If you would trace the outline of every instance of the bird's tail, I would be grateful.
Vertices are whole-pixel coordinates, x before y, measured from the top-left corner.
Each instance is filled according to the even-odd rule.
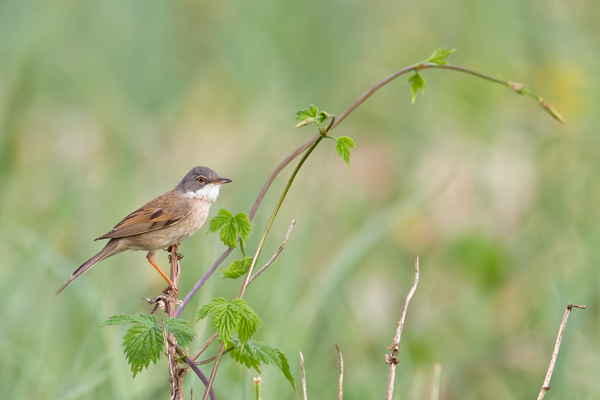
[[[118,241],[114,240],[110,240],[106,245],[100,252],[80,266],[72,275],[70,279],[57,291],[57,295],[62,291],[72,282],[77,278],[96,264],[101,261],[109,257],[122,251],[124,251],[118,248]]]

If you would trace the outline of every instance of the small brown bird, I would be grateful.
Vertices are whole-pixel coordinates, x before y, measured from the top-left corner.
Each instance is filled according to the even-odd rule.
[[[221,178],[213,171],[206,167],[198,166],[191,170],[174,189],[156,198],[127,216],[109,232],[94,240],[110,239],[106,245],[101,251],[78,268],[67,282],[58,290],[57,294],[63,290],[72,282],[97,263],[111,256],[127,250],[148,250],[147,259],[171,286],[170,280],[155,263],[154,257],[157,250],[177,245],[197,231],[206,221],[211,204],[217,199],[221,185],[230,182],[230,179]]]

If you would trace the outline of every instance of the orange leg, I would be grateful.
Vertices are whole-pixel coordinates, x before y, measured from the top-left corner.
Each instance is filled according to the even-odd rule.
[[[155,250],[148,251],[147,258],[150,263],[161,275],[169,284],[170,286],[174,286],[173,282],[166,276],[160,268],[155,262],[154,255],[155,257]]]

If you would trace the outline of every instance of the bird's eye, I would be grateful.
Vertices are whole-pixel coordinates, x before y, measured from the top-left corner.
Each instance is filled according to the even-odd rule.
[[[206,179],[204,176],[199,176],[197,179],[198,182],[200,183],[204,183]]]

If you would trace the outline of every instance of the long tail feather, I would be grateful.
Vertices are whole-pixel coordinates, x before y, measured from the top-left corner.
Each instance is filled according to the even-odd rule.
[[[101,261],[109,257],[122,251],[118,249],[118,242],[115,240],[110,240],[104,248],[100,252],[80,266],[72,275],[70,279],[57,291],[57,295],[62,291],[77,278],[96,264]]]

